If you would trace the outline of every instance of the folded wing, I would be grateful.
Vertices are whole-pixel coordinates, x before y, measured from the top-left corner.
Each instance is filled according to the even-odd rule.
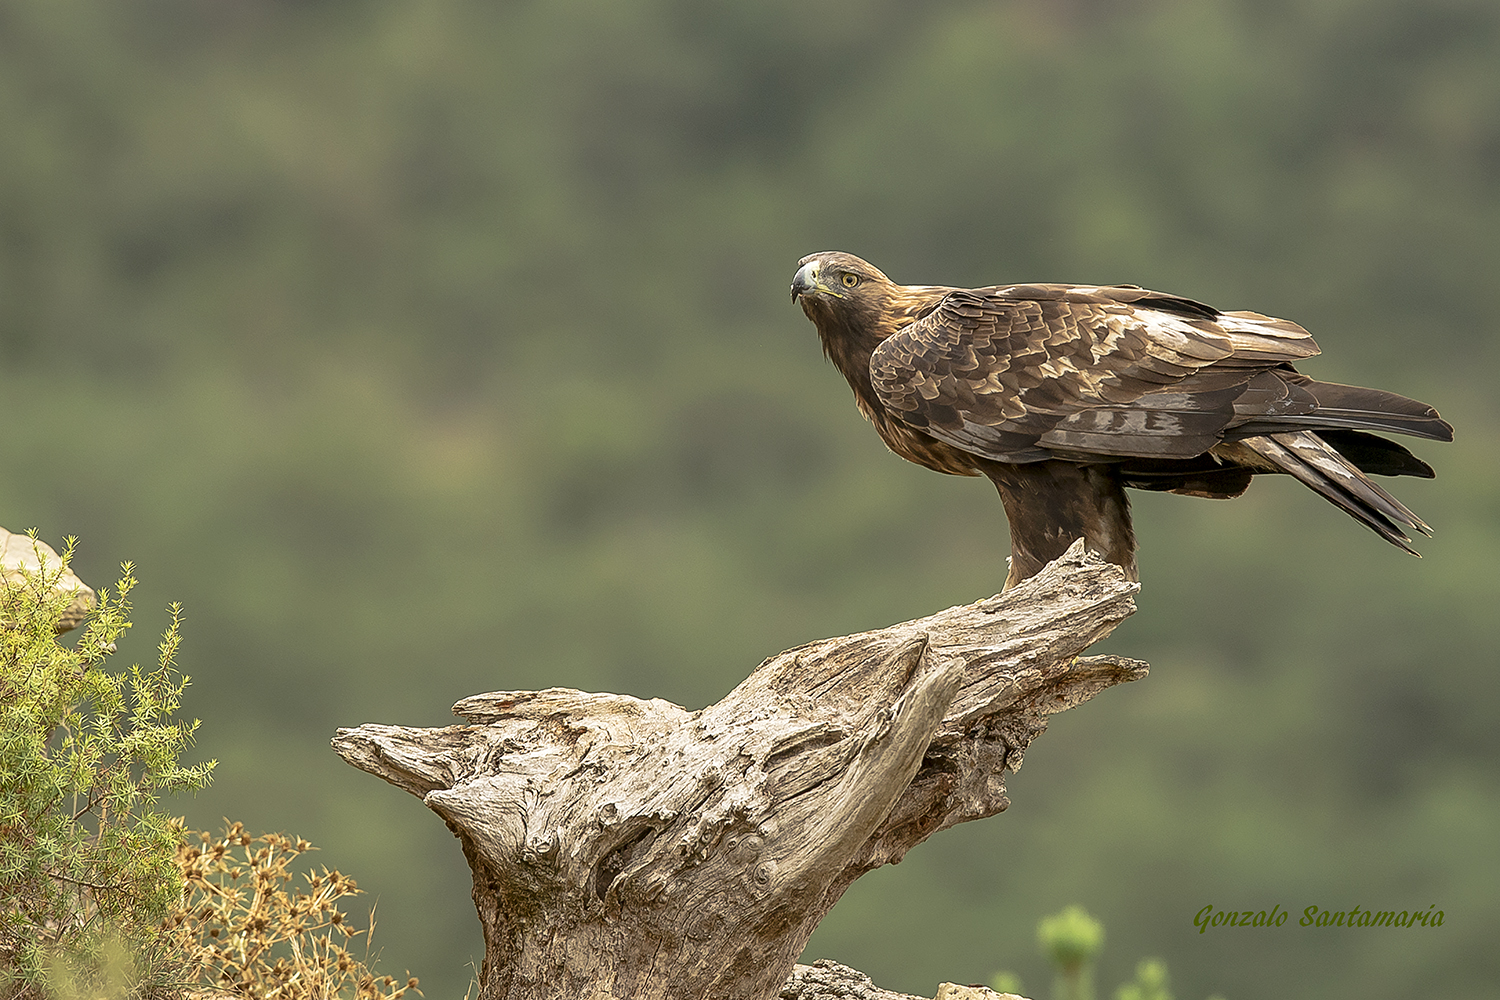
[[[1403,549],[1406,528],[1429,531],[1420,520],[1364,474],[1431,476],[1431,469],[1399,445],[1369,433],[1370,429],[1451,441],[1453,429],[1429,406],[1389,392],[1313,381],[1295,370],[1292,363],[1320,353],[1311,336],[1298,325],[1251,312],[1221,312],[1200,303],[1128,286],[1032,285],[953,291],[928,313],[884,340],[870,358],[871,383],[890,413],[905,424],[988,462],[1023,464],[1052,460],[1114,464],[1126,486],[1220,497],[1240,494],[1257,472],[1287,472]]]
[[[1243,415],[1235,406],[1261,376],[1284,364],[1319,353],[1314,341],[1300,326],[1251,313],[1224,314],[1199,303],[1135,288],[1034,285],[952,292],[932,311],[885,340],[871,357],[871,379],[884,404],[901,420],[955,446],[993,460],[1014,463],[1076,457],[1081,460],[1133,457],[1188,458],[1208,452]],[[1251,394],[1272,401],[1274,376]]]

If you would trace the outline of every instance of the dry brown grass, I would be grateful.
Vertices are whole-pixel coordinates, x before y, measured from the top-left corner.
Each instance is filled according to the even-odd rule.
[[[266,1000],[396,1000],[410,991],[420,994],[416,977],[399,984],[393,976],[377,976],[348,950],[353,938],[364,935],[367,947],[375,923],[372,909],[368,930],[354,928],[337,903],[360,892],[354,880],[326,867],[303,873],[297,887],[291,865],[301,854],[314,849],[309,842],[279,834],[249,835],[240,823],[232,823],[218,839],[205,832],[181,845],[176,857],[187,882],[182,905],[168,918],[165,930],[173,951],[187,960],[189,977],[219,992],[200,996],[228,995]]]

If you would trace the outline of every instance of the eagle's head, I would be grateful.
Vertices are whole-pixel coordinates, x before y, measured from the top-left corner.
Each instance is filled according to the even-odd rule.
[[[791,286],[792,302],[800,302],[805,313],[821,327],[824,320],[836,317],[849,321],[858,317],[868,322],[874,320],[883,313],[885,304],[896,287],[884,273],[859,257],[838,251],[815,253],[801,259]]]
[[[816,325],[826,353],[850,377],[866,378],[870,353],[883,339],[927,312],[952,289],[940,286],[909,286],[893,283],[882,271],[860,258],[844,252],[828,251],[803,257],[791,285],[791,296]]]
[[[866,380],[870,354],[879,343],[902,325],[891,307],[903,289],[877,268],[856,256],[843,252],[829,251],[810,255],[801,259],[791,286],[791,296],[817,328],[826,355],[851,379]]]

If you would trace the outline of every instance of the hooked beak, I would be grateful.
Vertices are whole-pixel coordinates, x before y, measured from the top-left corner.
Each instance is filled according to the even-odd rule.
[[[796,272],[791,287],[791,299],[795,304],[801,295],[811,292],[818,292],[840,298],[844,296],[823,283],[820,277],[820,261],[814,260],[806,263]]]

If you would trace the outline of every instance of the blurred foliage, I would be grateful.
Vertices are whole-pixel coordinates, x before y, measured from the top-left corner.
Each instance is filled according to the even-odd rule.
[[[1105,941],[1104,927],[1080,906],[1074,904],[1038,922],[1037,939],[1041,953],[1051,967],[1053,978],[1050,996],[1053,1000],[1094,1000],[1093,970]],[[1155,958],[1144,958],[1136,964],[1133,978],[1117,987],[1112,995],[1115,1000],[1174,1000],[1169,988],[1170,977],[1165,962]],[[1023,994],[1021,979],[1014,972],[1003,970],[991,975],[988,987],[998,993]],[[1215,995],[1208,1000],[1223,1000]]]
[[[0,0],[0,525],[85,537],[92,581],[129,552],[150,571],[137,602],[190,604],[204,664],[195,690],[218,780],[187,809],[198,828],[229,814],[305,832],[380,899],[388,965],[421,969],[429,996],[459,996],[480,951],[463,859],[439,823],[406,795],[347,768],[326,747],[334,727],[361,723],[446,724],[450,703],[473,692],[563,685],[708,704],[765,656],[810,639],[884,625],[993,593],[1005,572],[1000,506],[982,484],[939,477],[889,456],[862,421],[786,291],[796,259],[815,249],[849,249],[903,281],[1124,280],[1303,322],[1329,355],[1304,367],[1317,378],[1377,385],[1431,401],[1459,428],[1456,444],[1418,446],[1440,477],[1395,488],[1440,533],[1411,561],[1290,482],[1263,481],[1233,504],[1140,496],[1142,608],[1108,646],[1153,662],[1153,676],[1057,718],[1011,786],[1014,814],[953,830],[853,887],[810,945],[908,993],[982,977],[998,940],[1030,938],[1029,916],[1080,899],[1111,928],[1114,955],[1162,954],[1182,996],[1487,997],[1500,970],[1488,933],[1500,920],[1500,684],[1492,668],[1500,574],[1500,421],[1490,384],[1500,359],[1491,302],[1500,256],[1500,10],[1491,0],[830,0],[821,4],[433,0]],[[1449,921],[1431,934],[1195,933],[1192,914],[1216,907],[1441,906]]]
[[[1156,959],[1143,959],[1137,965],[1134,978],[1131,982],[1121,985],[1114,994],[1115,1000],[1173,1000],[1173,996],[1169,989],[1169,974],[1164,963]]]

